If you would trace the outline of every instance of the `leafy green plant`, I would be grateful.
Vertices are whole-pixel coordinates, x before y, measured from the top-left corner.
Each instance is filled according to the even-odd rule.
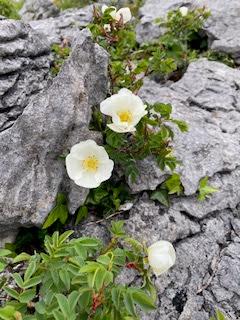
[[[151,199],[154,200],[155,200],[166,206],[169,206],[170,204],[169,194],[170,195],[175,194],[179,195],[183,193],[183,187],[181,182],[180,175],[176,173],[173,173],[172,175],[163,182],[157,190],[153,191],[151,195]]]
[[[220,310],[216,310],[215,315],[210,318],[209,320],[228,320],[228,319]]]
[[[105,247],[98,239],[90,238],[69,239],[73,232],[69,230],[61,235],[56,231],[52,237],[46,236],[45,241],[45,252],[30,255],[23,253],[13,258],[8,258],[7,265],[11,267],[20,262],[25,262],[25,267],[23,273],[13,273],[12,277],[15,284],[14,288],[4,284],[3,289],[10,298],[0,310],[0,319],[6,320],[21,319],[50,319],[55,320],[96,319],[139,319],[137,313],[139,307],[146,312],[155,309],[156,292],[150,278],[151,271],[145,261],[146,249],[141,243],[127,236],[123,229],[123,222],[119,221],[112,224],[111,232],[112,238],[109,244]],[[134,268],[142,278],[142,288],[130,287],[120,284],[116,281],[118,274],[125,268]],[[9,251],[1,250],[0,254],[5,257],[9,256]]]
[[[199,183],[198,193],[198,199],[199,201],[203,201],[208,197],[209,197],[214,193],[220,190],[216,189],[218,188],[213,187],[208,184],[208,177],[205,177],[201,179]]]
[[[209,17],[209,13],[205,8],[189,11],[188,16],[184,16],[177,10],[169,13],[166,21],[162,20],[157,22],[166,29],[166,33],[154,42],[142,44],[141,46],[137,43],[134,28],[134,23],[125,25],[123,23],[114,21],[110,15],[111,9],[106,10],[103,15],[97,10],[95,11],[93,24],[88,25],[96,41],[106,49],[110,55],[110,74],[112,85],[112,91],[116,92],[121,88],[126,87],[133,91],[137,91],[141,87],[144,76],[152,74],[156,74],[161,77],[168,77],[172,76],[176,77],[176,72],[180,74],[186,67],[191,60],[197,58],[198,54],[197,50],[192,49],[191,44],[198,34],[207,18]],[[110,26],[107,30],[106,25]]]
[[[69,45],[66,41],[61,44],[62,45],[54,44],[53,44],[51,49],[54,56],[54,60],[51,67],[51,71],[54,76],[55,76],[59,73],[60,69],[64,62],[68,57],[70,53],[71,49],[69,46]]]
[[[142,118],[142,119],[136,127],[136,131],[133,135],[118,133],[112,131],[108,129],[105,130],[105,137],[106,145],[105,147],[110,157],[123,168],[126,177],[133,181],[135,181],[138,175],[137,160],[141,160],[149,156],[153,156],[161,169],[163,170],[167,167],[173,171],[178,163],[177,159],[173,155],[173,151],[170,143],[174,136],[170,123],[175,124],[182,132],[186,132],[188,128],[185,122],[171,118],[172,107],[169,104],[157,103],[153,105],[148,105],[148,114]]]
[[[58,220],[64,225],[67,220],[68,216],[68,212],[67,201],[65,195],[61,193],[60,192],[57,196],[56,202],[56,206],[51,210],[47,218],[44,223],[42,228],[45,229],[49,228],[52,225]]]
[[[110,180],[101,184],[99,188],[91,189],[89,193],[83,206],[80,207],[77,213],[76,218],[75,224],[78,224],[82,220],[87,217],[89,213],[91,213],[100,216],[107,216],[119,210],[120,205],[131,198],[129,191],[126,185],[121,182],[119,183],[114,183]]]
[[[0,15],[4,16],[11,19],[20,19],[20,17],[18,13],[19,6],[16,1],[10,0],[0,0]]]

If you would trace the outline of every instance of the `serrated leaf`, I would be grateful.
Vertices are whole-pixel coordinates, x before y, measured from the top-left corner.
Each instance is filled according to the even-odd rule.
[[[63,269],[59,271],[59,276],[63,283],[67,291],[71,290],[70,289],[70,285],[71,279],[68,271],[64,269]]]
[[[28,303],[35,298],[36,292],[36,290],[34,289],[30,289],[28,290],[27,290],[23,292],[19,295],[19,301],[22,303]]]
[[[136,318],[136,312],[134,304],[134,299],[133,301],[132,293],[128,291],[124,293],[123,294],[124,299],[124,304],[127,310],[130,314],[131,315],[135,316]]]
[[[12,275],[14,280],[19,287],[22,288],[24,287],[24,283],[22,277],[17,273],[15,273]]]
[[[40,276],[36,276],[26,281],[24,281],[24,289],[27,289],[37,285],[40,283],[41,283],[42,279],[42,277]]]
[[[30,279],[32,275],[36,272],[37,266],[37,265],[36,261],[31,261],[28,266],[25,272],[24,277],[24,282]]]
[[[156,200],[165,206],[169,207],[168,206],[170,205],[169,198],[167,190],[163,189],[159,189],[159,190],[154,191],[151,196],[152,201],[153,200]]]
[[[71,316],[71,309],[69,305],[68,299],[62,294],[56,294],[56,297],[60,308],[62,312],[67,319]]]
[[[5,286],[4,288],[3,286],[3,290],[9,295],[17,300],[18,300],[19,294],[17,291],[11,288]]]

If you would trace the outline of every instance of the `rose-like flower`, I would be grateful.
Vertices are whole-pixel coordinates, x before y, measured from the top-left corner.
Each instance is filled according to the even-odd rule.
[[[187,16],[188,12],[188,8],[184,6],[179,9],[179,10],[182,16]]]
[[[166,271],[175,264],[176,256],[175,250],[173,246],[170,242],[162,240],[151,245],[148,249],[148,262],[156,276],[158,276]]]
[[[70,178],[78,185],[87,188],[95,188],[99,186],[102,182],[109,179],[111,175],[113,168],[114,164],[112,160],[110,160],[108,154],[102,146],[98,146],[95,141],[91,140],[87,140],[77,144],[72,147],[70,152],[66,158],[66,166],[67,172]]]
[[[109,128],[114,131],[120,133],[128,132],[132,132],[136,130],[135,127],[142,117],[147,114],[146,107],[140,98],[134,94],[129,90],[124,88],[120,90],[117,94],[115,94],[101,102],[100,107],[101,112],[106,115],[111,116],[113,123],[108,125]]]
[[[117,11],[116,7],[112,6],[109,7],[105,5],[103,5],[102,8],[102,12],[103,14],[106,10],[111,8],[113,10],[109,13],[114,20],[119,21],[122,19],[124,24],[131,20],[132,17],[130,9],[127,7],[122,8]]]

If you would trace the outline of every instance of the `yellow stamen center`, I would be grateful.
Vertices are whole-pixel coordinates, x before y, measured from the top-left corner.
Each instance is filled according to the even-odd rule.
[[[132,113],[129,111],[122,111],[117,113],[119,117],[121,122],[125,122],[130,123],[132,122]]]
[[[94,156],[89,156],[84,160],[83,161],[83,166],[86,171],[89,171],[94,172],[98,169],[99,165],[99,160]]]

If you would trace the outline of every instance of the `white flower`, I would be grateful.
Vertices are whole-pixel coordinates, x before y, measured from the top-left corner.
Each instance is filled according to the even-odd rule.
[[[158,276],[166,271],[175,264],[176,256],[175,250],[173,246],[170,242],[162,240],[151,245],[148,249],[148,258],[149,264],[153,270],[153,271],[157,277]]]
[[[187,16],[188,12],[188,8],[184,6],[179,9],[179,10],[182,16]]]
[[[122,17],[123,21],[124,24],[131,20],[132,17],[130,9],[127,7],[122,8],[117,11],[116,7],[112,6],[109,7],[105,5],[103,5],[102,8],[102,13],[104,13],[107,9],[111,8],[113,10],[110,13],[110,14],[114,20],[119,21]]]
[[[72,147],[70,152],[66,158],[66,166],[67,172],[70,178],[78,185],[87,188],[95,188],[99,186],[101,182],[109,179],[111,175],[113,168],[114,164],[112,160],[110,160],[108,154],[102,146],[98,146],[95,141],[91,140],[87,140],[77,144]]]
[[[136,130],[135,127],[142,117],[147,114],[146,107],[138,96],[134,95],[130,90],[124,88],[119,91],[118,94],[115,94],[101,102],[100,107],[101,112],[104,114],[112,117],[112,124],[108,124],[108,127],[112,130],[116,132],[122,133],[127,132],[132,132]]]
[[[109,24],[104,24],[104,28],[106,32],[110,32],[111,30],[111,25]]]

